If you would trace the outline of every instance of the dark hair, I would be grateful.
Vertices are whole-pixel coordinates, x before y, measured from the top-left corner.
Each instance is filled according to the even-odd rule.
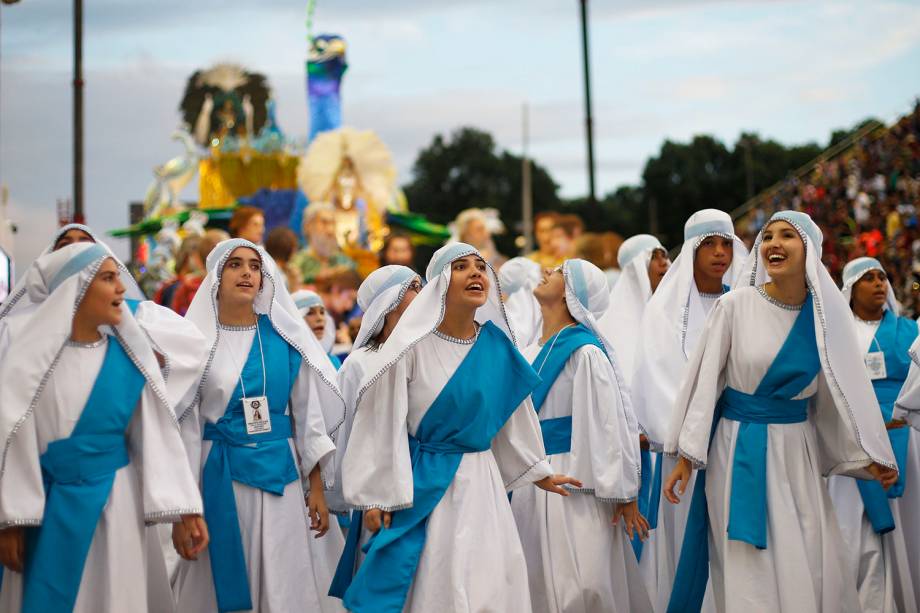
[[[384,266],[390,263],[386,258],[386,253],[394,240],[406,240],[409,244],[412,262],[414,262],[416,253],[414,244],[413,244],[409,235],[399,232],[391,232],[384,240],[383,244],[378,254],[378,259],[380,266]]]
[[[277,262],[288,262],[297,250],[299,243],[298,238],[294,231],[287,227],[277,227],[268,233],[265,241],[264,248],[273,259]]]
[[[579,216],[572,214],[558,215],[555,221],[554,228],[562,229],[569,238],[574,238],[584,230],[584,224]]]
[[[260,209],[256,207],[248,206],[243,205],[236,208],[229,222],[229,230],[232,237],[238,237],[240,232],[249,222],[252,218],[258,215],[264,216],[264,212]]]

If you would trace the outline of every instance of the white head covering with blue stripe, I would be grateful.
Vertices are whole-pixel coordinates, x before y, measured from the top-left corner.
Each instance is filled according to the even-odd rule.
[[[694,278],[694,263],[697,249],[707,238],[715,236],[732,240],[733,258],[723,277],[723,285],[732,287],[742,268],[748,253],[744,244],[734,233],[733,221],[727,213],[714,209],[704,209],[693,214],[685,224],[683,245],[679,254],[646,305],[637,344],[636,367],[631,383],[633,388],[632,398],[639,421],[655,449],[663,445],[669,425],[670,409],[674,404],[687,361],[704,329],[707,315]]]
[[[398,307],[412,283],[421,277],[413,270],[405,266],[397,265],[386,265],[372,272],[362,283],[358,290],[357,302],[363,313],[361,325],[354,344],[355,350],[365,346],[380,333],[383,328],[386,316]]]
[[[621,273],[610,294],[610,307],[600,319],[598,325],[615,348],[622,372],[627,382],[631,381],[633,372],[642,316],[652,293],[648,270],[654,252],[658,250],[667,251],[656,237],[646,234],[639,234],[628,239],[622,243],[618,252],[618,263]]]
[[[324,384],[318,387],[327,433],[335,442],[338,430],[344,420],[344,402],[337,385],[337,372],[320,344],[301,316],[291,296],[284,288],[277,269],[272,259],[263,248],[245,239],[234,238],[219,243],[209,255],[206,262],[207,274],[196,294],[186,314],[186,318],[195,323],[205,338],[205,345],[209,351],[209,356],[201,382],[203,386],[217,347],[220,333],[218,314],[218,293],[222,272],[227,261],[235,249],[245,247],[256,251],[262,262],[262,287],[257,295],[253,306],[255,313],[267,315],[274,329],[301,354],[306,365]],[[200,385],[193,399],[187,405],[176,408],[179,419],[185,418],[200,400],[201,389]]]
[[[294,292],[291,296],[302,318],[306,317],[307,314],[312,307],[322,306],[325,310],[325,305],[320,295],[311,290],[302,289]],[[327,354],[331,351],[335,343],[335,324],[334,320],[328,312],[325,313],[325,326],[323,336],[319,340],[323,349]]]
[[[8,341],[8,354],[17,358],[0,360],[0,389],[4,390],[0,409],[0,447],[3,451],[0,472],[2,477],[10,437],[14,436],[22,422],[30,417],[35,398],[42,393],[47,376],[52,370],[65,344],[71,338],[74,315],[88,288],[106,259],[113,259],[118,267],[123,285],[132,279],[123,264],[102,243],[75,243],[39,257],[31,267],[27,285],[22,288],[37,302],[32,316],[12,319],[4,331]],[[163,409],[173,413],[160,368],[147,336],[138,324],[126,303],[121,303],[122,318],[118,326],[106,326],[99,331],[119,339],[133,362],[143,374]]]
[[[397,362],[418,342],[433,332],[441,322],[444,316],[447,292],[451,277],[451,262],[470,255],[481,256],[477,249],[466,243],[450,243],[435,252],[426,271],[427,284],[404,312],[395,328],[379,351],[367,353],[365,371],[356,400],[359,411],[365,391],[391,366]],[[486,262],[486,274],[490,281],[486,303],[477,310],[475,319],[480,325],[490,320],[514,342],[516,341],[500,298],[500,282],[497,275],[490,265]]]
[[[759,233],[751,253],[745,264],[739,284],[759,287],[771,281],[760,252],[764,231],[777,221],[785,221],[796,229],[805,244],[805,272],[808,289],[811,294],[814,313],[816,339],[824,377],[829,395],[822,392],[825,386],[819,385],[816,420],[819,439],[830,452],[839,451],[839,441],[848,439],[857,441],[865,453],[874,461],[889,467],[896,468],[894,457],[874,391],[866,372],[849,305],[821,261],[823,233],[807,214],[797,211],[781,211],[774,214]],[[842,465],[832,467],[822,466],[822,472],[831,473],[852,468]],[[844,437],[838,433],[841,424],[851,431]],[[860,460],[854,458],[844,458],[854,464]]]
[[[847,263],[844,268],[842,274],[843,280],[841,290],[848,304],[851,302],[853,286],[867,273],[871,271],[877,271],[886,272],[881,264],[877,259],[870,257],[859,257]],[[887,296],[885,307],[889,310],[896,316],[900,316],[900,305],[895,296],[889,280]]]

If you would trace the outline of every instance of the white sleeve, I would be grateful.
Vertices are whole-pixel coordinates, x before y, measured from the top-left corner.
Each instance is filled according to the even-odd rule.
[[[11,437],[6,451],[2,474],[0,474],[0,529],[15,526],[36,526],[41,524],[44,513],[45,493],[41,470],[38,440],[34,417],[25,420]],[[35,410],[53,409],[40,401]]]
[[[577,351],[570,359],[575,369],[572,388],[572,439],[570,475],[582,481],[585,487],[593,490],[598,499],[614,502],[629,502],[638,496],[640,477],[640,453],[638,428],[634,419],[629,419],[627,413],[631,408],[624,405],[612,366],[604,353],[595,346],[587,346]]]
[[[670,454],[678,453],[690,460],[698,468],[705,468],[708,460],[708,452],[715,408],[725,386],[724,372],[731,347],[732,329],[732,317],[726,300],[720,299],[715,304],[696,348],[688,363],[671,416],[671,424],[664,452]]]
[[[179,428],[171,408],[158,401],[148,384],[142,393],[138,408],[132,418],[127,431],[128,444],[131,460],[142,478],[144,518],[147,523],[177,522],[181,515],[203,513],[203,505],[196,479],[189,465]]]
[[[409,362],[413,356],[412,351],[391,366],[364,394],[357,406],[343,460],[342,483],[345,501],[357,509],[379,508],[386,511],[393,511],[411,507],[413,502],[413,476],[408,440],[408,394]]]
[[[530,395],[524,401],[512,414],[494,438],[491,447],[502,476],[506,490],[510,491],[552,475],[553,471],[547,460],[538,419]]]
[[[903,419],[912,427],[920,432],[920,366],[918,366],[918,353],[920,353],[920,338],[914,341],[909,351],[911,362],[907,378],[901,389],[894,408],[893,419]]]
[[[328,434],[322,405],[324,400],[322,386],[326,385],[305,362],[301,362],[299,373],[291,391],[290,410],[294,420],[295,436],[295,444],[300,460],[304,480],[318,463],[322,471],[323,480],[327,487],[331,487],[334,480],[334,456],[335,446]]]

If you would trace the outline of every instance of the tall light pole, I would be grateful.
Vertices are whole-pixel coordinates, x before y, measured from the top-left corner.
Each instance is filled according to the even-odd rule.
[[[83,191],[83,92],[82,51],[83,9],[82,0],[74,0],[74,65],[73,88],[73,203],[74,222],[85,223]]]
[[[580,6],[584,76],[585,98],[585,116],[587,143],[588,185],[589,190],[588,197],[589,204],[596,204],[594,151],[593,142],[593,125],[590,78],[589,45],[588,41],[587,0],[580,0]]]

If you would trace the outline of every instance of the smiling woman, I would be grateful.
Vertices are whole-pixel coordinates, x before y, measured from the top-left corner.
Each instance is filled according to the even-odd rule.
[[[360,568],[344,594],[345,607],[352,611],[389,611],[528,610],[530,602],[525,563],[506,492],[531,484],[564,496],[563,484],[581,485],[573,479],[555,475],[546,461],[539,428],[529,395],[539,379],[516,348],[502,305],[496,274],[473,246],[457,242],[436,251],[427,270],[428,285],[412,300],[383,346],[364,355],[363,376],[358,388],[354,421],[342,466],[345,501],[363,511],[366,528],[377,533]],[[463,568],[462,576],[451,570]]]

